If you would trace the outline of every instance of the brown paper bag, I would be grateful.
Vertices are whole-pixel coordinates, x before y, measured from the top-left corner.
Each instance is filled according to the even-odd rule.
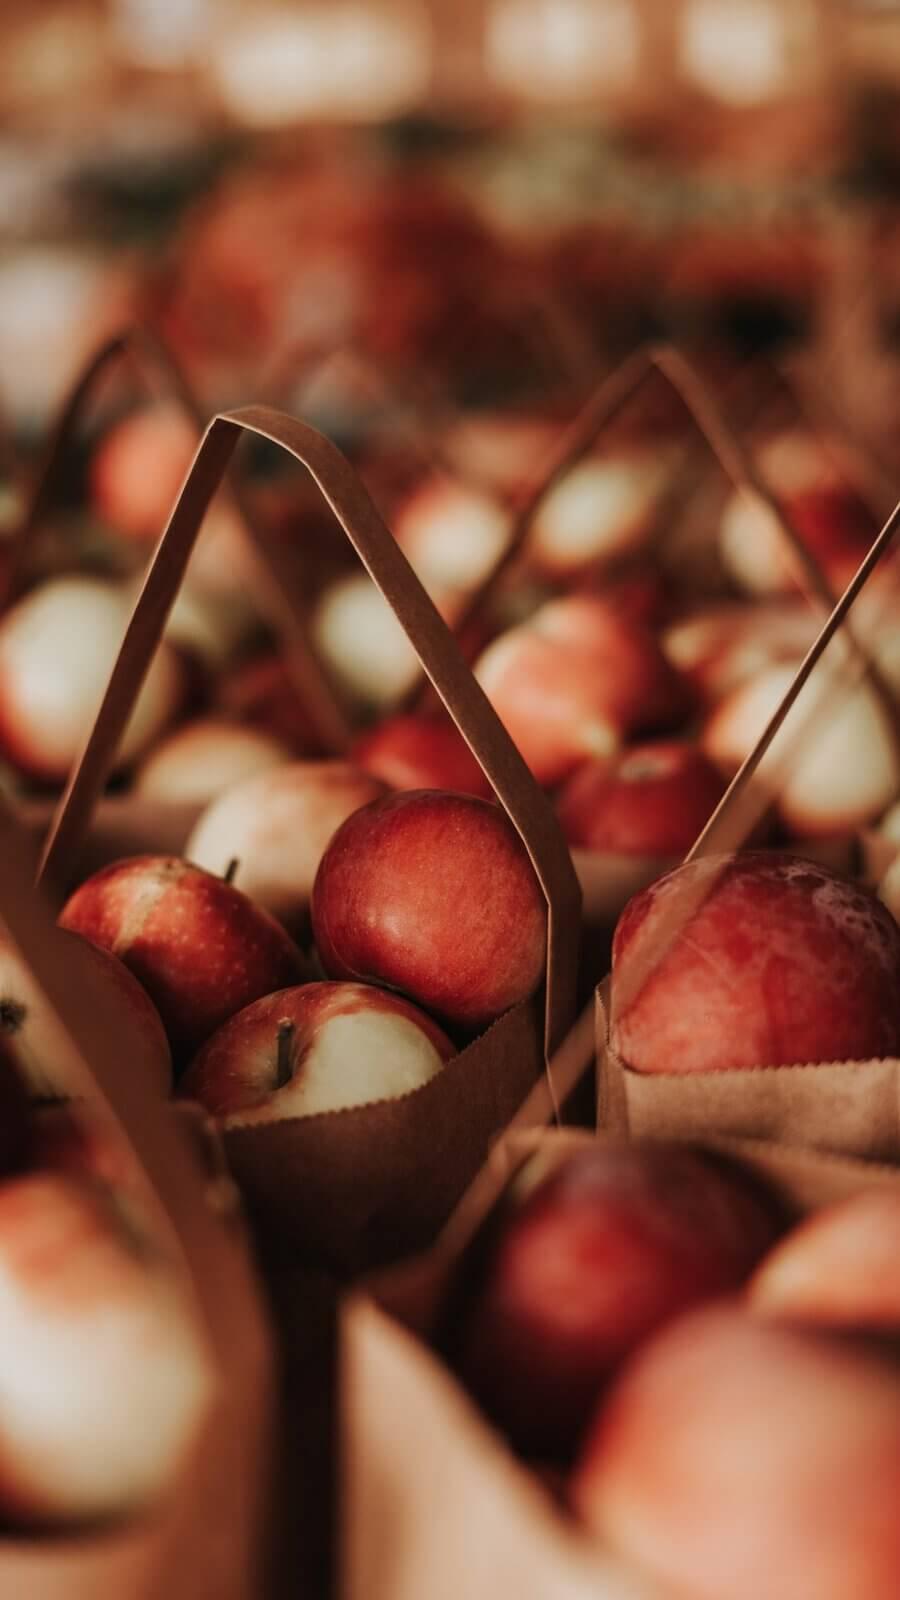
[[[204,514],[243,433],[250,432],[277,444],[305,465],[370,573],[403,624],[431,680],[477,757],[525,843],[549,905],[548,968],[543,1023],[538,999],[518,1006],[465,1049],[428,1085],[400,1099],[320,1117],[287,1119],[266,1126],[232,1125],[223,1130],[229,1159],[266,1249],[342,1273],[407,1253],[430,1239],[486,1156],[491,1141],[511,1118],[544,1068],[547,1053],[563,1038],[573,1018],[580,893],[574,871],[551,808],[463,661],[450,634],[345,459],[325,438],[295,419],[258,407],[216,417],[209,427],[148,572],[95,725],[54,819],[44,857],[45,879],[56,886],[62,868],[82,847],[121,732],[161,634]],[[289,589],[286,598],[300,606],[300,596]]]
[[[274,1462],[272,1340],[231,1197],[233,1189],[220,1172],[212,1174],[197,1157],[202,1145],[189,1120],[158,1100],[146,1083],[122,1070],[130,1042],[106,1030],[103,988],[84,971],[74,989],[67,968],[67,952],[46,899],[31,888],[36,856],[33,842],[4,804],[0,809],[0,916],[76,1051],[82,1070],[85,1099],[72,1106],[80,1116],[102,1119],[128,1147],[137,1164],[149,1223],[184,1283],[208,1350],[212,1400],[204,1424],[163,1502],[145,1516],[109,1529],[54,1537],[11,1536],[0,1540],[0,1592],[20,1600],[154,1600],[162,1594],[193,1600],[256,1600],[275,1580],[268,1499]]]
[[[357,1292],[346,1299],[341,1315],[341,1493],[340,1600],[418,1600],[418,1596],[495,1600],[496,1595],[606,1597],[610,1600],[677,1600],[635,1572],[624,1570],[545,1495],[535,1477],[512,1454],[426,1343],[438,1324],[462,1256],[492,1206],[526,1159],[534,1158],[547,1170],[571,1152],[599,1139],[584,1132],[533,1130],[503,1139],[431,1253],[370,1281],[368,1294]],[[870,1187],[900,1184],[900,1170],[757,1142],[711,1138],[701,1143],[741,1162],[774,1188],[789,1216],[798,1217]]]

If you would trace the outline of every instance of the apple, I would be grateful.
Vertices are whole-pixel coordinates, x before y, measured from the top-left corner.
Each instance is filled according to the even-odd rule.
[[[323,753],[320,739],[291,681],[287,668],[279,656],[266,653],[255,657],[225,674],[217,686],[217,705],[225,715],[251,724],[260,731],[265,731],[287,746],[295,756],[317,756]]]
[[[663,1331],[626,1367],[587,1439],[570,1491],[577,1514],[608,1551],[667,1593],[690,1595],[693,1600],[758,1600],[765,1594],[819,1600],[895,1600],[900,1563],[900,1523],[896,1511],[900,1480],[900,1376],[895,1365],[861,1345],[808,1330],[782,1327],[727,1305],[694,1311]]]
[[[847,584],[878,533],[878,525],[851,488],[837,485],[825,485],[796,494],[784,507],[802,543],[813,556],[833,589],[839,593]],[[798,587],[797,561],[774,512],[740,489],[728,502],[721,521],[720,540],[723,563],[744,589],[761,594],[789,593]]]
[[[302,956],[280,924],[233,885],[177,857],[143,855],[114,862],[92,875],[72,894],[61,912],[60,923],[118,956],[145,987],[161,1015],[178,1068],[227,1018],[258,997],[301,980],[306,976]]]
[[[900,1331],[900,1193],[891,1187],[876,1187],[822,1208],[798,1224],[763,1261],[750,1283],[749,1294],[753,1310],[785,1320],[872,1329],[879,1327]]]
[[[489,798],[493,790],[474,755],[451,719],[443,714],[399,713],[383,719],[372,729],[359,736],[351,747],[351,758],[357,766],[395,789],[440,788]]]
[[[671,453],[655,449],[634,447],[614,454],[585,458],[564,474],[542,500],[536,512],[526,545],[528,557],[543,573],[563,580],[597,564],[608,564],[639,549],[645,542],[671,469]]]
[[[664,652],[677,669],[684,673],[707,705],[781,661],[799,662],[813,643],[820,628],[820,620],[806,603],[785,601],[778,604],[714,603],[679,619],[668,628],[662,639]]]
[[[695,744],[676,741],[660,741],[631,747],[606,761],[591,761],[577,768],[559,793],[555,807],[566,838],[572,846],[596,851],[645,856],[683,855],[691,846],[725,792],[725,781],[715,766]]]
[[[206,1352],[183,1289],[172,1269],[126,1229],[121,1215],[98,1187],[55,1173],[31,1173],[0,1184],[0,1323],[4,1331],[0,1361],[0,1514],[7,1525],[51,1527],[97,1522],[149,1510],[165,1491],[185,1457],[212,1396]]]
[[[124,636],[130,613],[128,594],[122,586],[96,578],[69,576],[46,581],[14,604],[0,620],[0,750],[17,768],[37,779],[53,783],[65,780],[87,737]],[[128,765],[159,737],[176,716],[185,690],[184,666],[172,647],[163,641],[154,658],[125,731],[117,758],[118,766]]]
[[[283,990],[261,998],[234,1016],[207,1041],[180,1082],[179,1093],[200,1102],[210,1114],[231,1124],[264,1123],[282,1118],[314,1115],[401,1096],[428,1082],[456,1052],[452,1043],[429,1017],[399,996],[366,984],[321,982]]]
[[[365,572],[354,572],[330,584],[323,592],[314,609],[311,627],[313,640],[323,662],[343,690],[357,702],[379,708],[389,705],[402,697],[416,681],[421,671],[420,663],[402,625],[389,604]]]
[[[140,409],[114,423],[96,447],[89,466],[89,485],[94,506],[106,523],[127,538],[139,542],[153,542],[160,536],[199,444],[198,427],[181,406],[174,402]]]
[[[633,897],[620,916],[613,939],[612,1044],[624,1061],[637,1072],[680,1073],[890,1057],[900,1052],[900,927],[873,893],[820,865],[780,852],[747,852],[708,856],[676,868]],[[665,936],[671,918],[675,927],[637,993],[618,1006],[616,978],[651,954],[656,940]]]
[[[14,942],[0,932],[0,1028],[31,1095],[39,1099],[53,1099],[84,1094],[84,1086],[71,1043]],[[167,1036],[158,1012],[143,986],[118,957],[76,932],[60,931],[59,935],[74,989],[80,987],[82,973],[103,985],[106,1018],[111,1032],[129,1037],[129,1055],[122,1068],[139,1074],[164,1097],[172,1086],[172,1058]]]
[[[218,717],[206,716],[187,722],[157,744],[136,771],[133,785],[135,792],[145,797],[170,803],[207,803],[243,779],[289,761],[291,751],[268,733]]]
[[[484,579],[507,548],[511,524],[510,514],[485,492],[437,474],[424,480],[396,507],[392,522],[393,534],[428,592],[459,592],[463,597]]]
[[[812,838],[853,831],[878,818],[900,786],[900,751],[887,712],[869,687],[860,683],[849,689],[833,678],[819,673],[806,683],[788,717],[759,766],[754,782],[768,787],[785,828],[796,838]],[[769,667],[725,696],[709,717],[700,737],[704,750],[725,774],[731,775],[753,749],[794,680],[799,662]]]
[[[383,782],[346,761],[294,762],[271,768],[232,787],[212,802],[197,820],[185,845],[185,857],[211,872],[224,875],[231,861],[237,860],[233,881],[244,893],[289,928],[300,930],[307,926],[314,879],[324,851],[339,825],[357,808],[387,793]]]
[[[475,797],[434,790],[419,790],[390,795],[359,808],[338,828],[320,862],[312,893],[312,926],[321,963],[330,977],[384,983],[447,1021],[478,1029],[531,995],[540,983],[545,967],[547,911],[545,901],[524,846],[511,821],[497,805]]]
[[[554,1458],[570,1457],[609,1380],[629,1354],[658,1327],[696,1303],[739,1287],[775,1238],[780,1222],[775,1204],[738,1166],[686,1146],[658,1144],[623,1146],[600,1144],[568,1157],[521,1200],[499,1226],[479,1270],[481,1281],[462,1317],[456,1347],[460,1373],[488,1412],[521,1449]]]
[[[492,492],[503,497],[521,492],[524,486],[533,483],[561,432],[560,422],[548,416],[527,412],[480,411],[464,414],[450,425],[441,441],[443,453],[451,464],[466,480],[483,484]]]
[[[548,787],[563,781],[584,759],[609,756],[629,734],[672,726],[686,714],[689,703],[685,684],[663,655],[651,631],[621,616],[600,597],[577,595],[545,603],[528,621],[508,630],[491,644],[475,664],[475,674],[538,781]]]

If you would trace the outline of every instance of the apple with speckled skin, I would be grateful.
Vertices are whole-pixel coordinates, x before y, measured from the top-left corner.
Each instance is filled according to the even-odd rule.
[[[204,1046],[180,1082],[179,1093],[200,1102],[209,1113],[227,1124],[255,1124],[334,1111],[404,1095],[428,1082],[456,1052],[452,1043],[431,1018],[399,996],[365,984],[320,982],[284,990],[260,999],[231,1018]]]
[[[884,1184],[828,1205],[801,1221],[764,1260],[748,1286],[753,1310],[793,1322],[809,1322],[832,1327],[882,1328],[900,1331],[900,1192]]]
[[[729,1305],[692,1312],[661,1332],[627,1366],[591,1429],[571,1486],[571,1501],[581,1520],[607,1551],[625,1560],[631,1570],[670,1593],[702,1600],[758,1600],[769,1593],[812,1600],[895,1600],[900,1562],[900,1370],[866,1343],[775,1323]]]
[[[177,1069],[230,1016],[264,994],[303,980],[307,975],[301,954],[280,924],[234,886],[180,858],[146,855],[111,863],[90,877],[74,892],[63,909],[59,922],[118,956],[146,988],[164,1023]]]
[[[0,1028],[31,1095],[40,1099],[64,1098],[86,1092],[79,1061],[64,1030],[14,942],[0,932]],[[160,1016],[146,990],[118,957],[76,932],[61,930],[59,936],[73,986],[78,989],[83,979],[103,986],[106,1023],[113,1034],[121,1033],[131,1041],[123,1068],[138,1074],[161,1095],[168,1095],[172,1082],[172,1060],[168,1040]]]
[[[709,856],[678,867],[633,897],[618,920],[613,942],[612,1047],[637,1072],[678,1073],[890,1057],[900,1051],[900,926],[871,892],[816,863],[780,852],[747,851],[725,856]],[[664,936],[671,920],[674,929],[636,994],[617,1004],[617,980]]]
[[[491,786],[474,755],[451,720],[438,714],[399,713],[383,720],[355,740],[351,750],[351,758],[357,766],[381,780],[394,789],[440,788],[489,798],[492,793]]]
[[[570,1457],[612,1375],[639,1344],[664,1323],[701,1301],[738,1289],[777,1236],[782,1223],[776,1202],[735,1164],[689,1147],[649,1143],[642,1145],[599,1144],[570,1155],[521,1199],[499,1224],[480,1268],[481,1283],[463,1313],[455,1345],[461,1374],[491,1416],[523,1451],[558,1459]]]
[[[198,818],[185,845],[185,856],[211,872],[223,874],[232,860],[237,860],[233,881],[241,890],[293,931],[306,930],[314,878],[323,854],[336,829],[354,810],[387,792],[384,782],[347,761],[296,761],[262,772],[223,792]]]
[[[529,997],[540,984],[545,965],[547,911],[545,900],[520,837],[501,807],[476,797],[434,790],[400,792],[374,801],[355,812],[337,830],[320,863],[312,894],[312,924],[320,959],[330,977],[386,983],[446,1021],[475,1029]]]
[[[590,762],[577,769],[556,797],[556,810],[566,838],[571,846],[601,852],[655,857],[684,855],[694,842],[725,792],[726,782],[717,769],[696,745],[675,740],[636,745],[605,762]]]
[[[475,665],[475,675],[538,781],[547,788],[562,782],[584,759],[609,757],[632,733],[670,728],[684,718],[691,701],[685,684],[663,655],[651,631],[616,611],[600,597],[577,595],[545,603],[528,621],[509,630],[488,646]]]
[[[179,1275],[127,1227],[112,1199],[98,1185],[67,1175],[35,1172],[15,1177],[0,1185],[0,1319],[4,1332],[0,1364],[0,1514],[5,1526],[64,1528],[149,1510],[163,1495],[183,1461],[212,1398],[211,1374],[205,1345]]]

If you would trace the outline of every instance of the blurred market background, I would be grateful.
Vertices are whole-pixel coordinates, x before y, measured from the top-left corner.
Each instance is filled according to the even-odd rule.
[[[892,503],[900,373],[900,7],[847,0],[300,0],[109,0],[5,4],[0,72],[0,432],[4,477],[3,520],[14,527],[64,394],[106,338],[138,324],[169,353],[204,419],[223,406],[263,401],[298,412],[341,441],[390,521],[430,461],[508,503],[527,488],[558,431],[628,354],[649,341],[675,343],[705,375],[730,421],[747,437],[791,421],[797,393],[860,451],[877,510]],[[84,414],[67,486],[31,555],[33,569],[80,563],[125,572],[145,561],[185,469],[184,426],[165,361],[115,361]],[[285,466],[258,450],[249,464],[271,527],[304,532],[310,596],[317,592],[321,509],[298,485],[282,495]],[[687,428],[679,402],[657,385],[622,420],[625,435],[654,445],[652,484]],[[506,532],[487,512],[474,528],[484,559],[459,558],[466,586],[481,580]],[[224,525],[197,562],[240,583],[239,547]],[[432,573],[419,566],[430,586],[453,591],[458,520]],[[372,698],[366,661],[338,668],[351,698]],[[109,452],[100,449],[112,423],[135,418]],[[383,698],[400,695],[406,681],[399,667]],[[632,504],[634,481],[606,488]],[[347,614],[349,633],[376,626]]]

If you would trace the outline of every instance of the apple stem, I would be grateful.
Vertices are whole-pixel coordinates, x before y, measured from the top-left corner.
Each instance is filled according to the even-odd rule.
[[[222,876],[222,881],[230,886],[233,882],[240,864],[240,858],[232,858],[229,862]]]
[[[295,1024],[289,1020],[283,1020],[278,1024],[277,1040],[276,1087],[281,1088],[292,1080],[294,1067],[294,1046]]]

